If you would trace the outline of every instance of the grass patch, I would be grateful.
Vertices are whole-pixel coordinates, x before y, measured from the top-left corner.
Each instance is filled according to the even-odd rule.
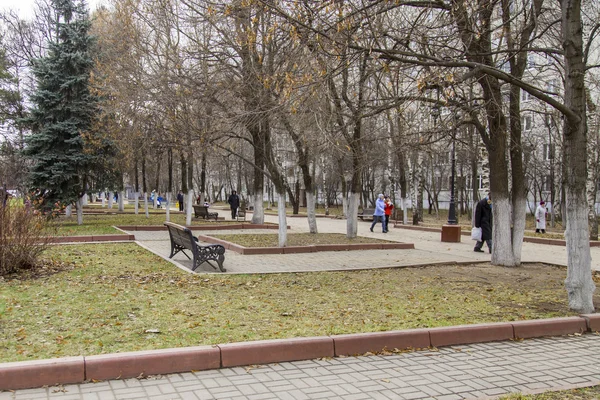
[[[394,243],[382,239],[363,237],[358,237],[351,239],[347,238],[345,234],[333,234],[335,233],[321,234],[300,233],[296,234],[287,234],[287,246],[305,246],[321,244],[353,244],[376,243]],[[278,247],[278,234],[219,234],[210,236],[217,238],[246,247]]]
[[[600,399],[600,386],[594,386],[592,387],[582,388],[563,391],[549,392],[533,395],[529,395],[515,394],[501,397],[500,400],[595,400]]]
[[[148,218],[142,210],[139,215],[133,214],[113,214],[91,215],[84,215],[83,220],[83,225],[77,225],[77,219],[75,215],[69,218],[62,216],[53,221],[56,235],[64,236],[99,234],[114,234],[123,233],[112,227],[114,226],[129,225],[162,225],[166,220],[166,215],[164,212],[160,213],[151,213]],[[236,221],[226,221],[222,220],[218,221],[192,218],[192,225],[200,225],[209,224],[211,225],[220,224],[224,225],[232,223],[236,223]],[[185,225],[185,214],[175,212],[170,214],[170,220],[175,223]]]
[[[7,277],[0,282],[0,360],[11,361],[224,343],[241,341],[442,326],[574,315],[568,308],[564,283],[566,269],[536,264],[518,268],[505,268],[482,264],[467,266],[449,265],[415,268],[336,272],[251,275],[190,275],[173,267],[170,263],[134,244],[96,244],[53,247],[44,255],[53,260],[47,273],[18,279]]]

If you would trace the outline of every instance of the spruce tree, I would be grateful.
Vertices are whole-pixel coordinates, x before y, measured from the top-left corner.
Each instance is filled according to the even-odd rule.
[[[84,3],[71,0],[53,0],[52,5],[55,11],[56,40],[49,44],[49,50],[46,56],[33,61],[33,72],[38,86],[32,98],[33,108],[27,121],[31,129],[31,135],[26,138],[25,155],[32,161],[29,173],[29,187],[41,198],[41,208],[48,210],[75,202],[85,193],[87,172],[93,161],[93,155],[84,153],[85,135],[90,129],[97,112],[97,99],[90,91],[90,75],[94,63],[92,58],[93,40],[89,33],[91,23]]]

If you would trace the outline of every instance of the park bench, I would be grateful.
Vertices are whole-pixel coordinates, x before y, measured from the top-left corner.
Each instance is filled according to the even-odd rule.
[[[358,218],[360,218],[362,220],[373,220],[373,215],[375,211],[375,209],[373,208],[365,208],[360,212],[358,214]]]
[[[208,220],[209,219],[214,218],[216,222],[218,219],[218,213],[214,212],[209,212],[207,206],[199,205],[193,205],[194,212],[196,218],[200,218],[201,217]]]
[[[170,236],[171,250],[170,258],[174,257],[178,252],[182,252],[188,259],[192,259],[184,250],[188,250],[192,252],[193,258],[193,264],[192,271],[195,271],[202,263],[206,262],[214,268],[217,269],[209,260],[215,261],[218,265],[218,269],[222,272],[227,272],[223,266],[225,249],[224,246],[217,244],[211,244],[204,246],[198,244],[198,239],[192,235],[192,231],[183,226],[169,222],[163,223],[167,227]]]

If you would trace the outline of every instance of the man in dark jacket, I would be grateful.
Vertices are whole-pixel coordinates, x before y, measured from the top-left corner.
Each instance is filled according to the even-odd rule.
[[[475,214],[475,227],[481,228],[482,234],[481,241],[477,241],[474,250],[476,252],[483,252],[482,248],[484,241],[486,242],[490,253],[492,252],[492,226],[493,222],[492,215],[491,196],[489,193],[488,196],[477,203]]]
[[[240,200],[236,192],[237,191],[232,191],[232,194],[228,197],[228,202],[230,206],[232,218],[233,220],[236,219],[237,211],[240,205]]]

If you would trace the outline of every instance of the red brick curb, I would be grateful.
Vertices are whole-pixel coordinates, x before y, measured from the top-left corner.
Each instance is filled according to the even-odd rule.
[[[74,243],[95,242],[118,241],[134,241],[136,236],[129,234],[111,234],[109,235],[97,235],[75,236],[66,236],[60,237],[56,236],[50,238],[49,243],[57,244],[58,243]]]
[[[246,365],[303,360],[334,356],[334,340],[330,337],[313,337],[311,338],[300,338],[246,342],[219,345],[221,353],[221,367],[227,367],[242,366]]]
[[[222,230],[226,229],[228,230],[251,229],[279,229],[277,224],[259,224],[243,223],[233,224],[226,223],[219,225],[208,225],[204,226],[198,225],[185,226],[192,231],[205,230]],[[115,227],[125,231],[167,231],[166,227],[162,225],[158,226],[159,225],[132,225],[134,226],[121,225]],[[291,229],[291,227],[287,225],[287,229]]]
[[[367,333],[245,342],[206,346],[168,349],[20,362],[0,363],[0,390],[14,390],[60,384],[77,383],[87,380],[124,379],[143,375],[164,374],[238,366],[314,359],[328,357],[364,354],[368,352],[376,353],[386,350],[402,350],[477,343],[594,332],[600,328],[600,315],[590,314],[579,316],[538,320],[468,325],[423,329]]]
[[[6,363],[0,363],[0,390],[12,390],[46,386],[47,385],[67,384],[83,382],[85,379],[85,372],[84,357],[70,357],[64,358]]]
[[[221,356],[220,351],[216,346],[201,346],[197,347],[178,348],[100,355],[85,357],[85,379],[92,380],[124,379],[137,377],[141,374],[145,376],[150,375],[173,373],[195,370],[215,369],[220,367]]]
[[[276,254],[287,254],[308,253],[326,251],[341,251],[394,249],[414,249],[414,243],[394,243],[396,242],[384,243],[352,244],[333,244],[301,246],[275,247],[244,247],[221,239],[206,235],[197,235],[198,239],[205,242],[213,244],[221,244],[227,249],[243,255]]]

